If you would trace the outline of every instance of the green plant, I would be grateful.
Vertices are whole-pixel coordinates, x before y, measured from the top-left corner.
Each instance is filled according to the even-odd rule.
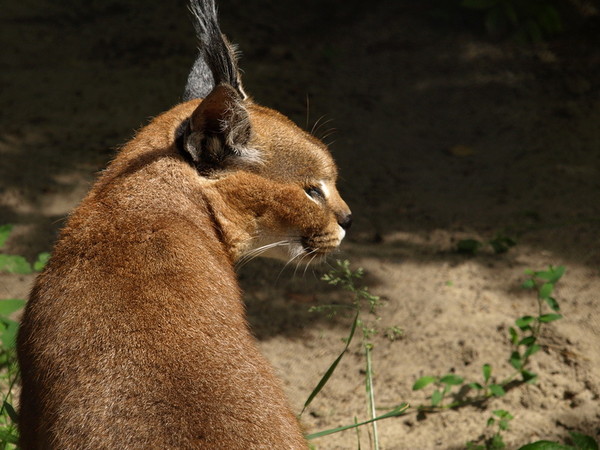
[[[44,252],[39,254],[32,266],[23,256],[0,253],[0,271],[16,274],[30,274],[35,271],[41,271],[50,257],[50,253]],[[0,228],[0,248],[2,248],[12,231],[13,227],[12,225],[2,225]]]
[[[573,445],[565,445],[545,440],[537,441],[520,447],[519,450],[598,450],[599,446],[597,441],[590,436],[578,432],[570,431],[570,435]]]
[[[492,427],[496,425],[496,430],[494,434],[488,438],[484,440],[483,444],[477,444],[476,442],[472,441],[467,442],[466,446],[467,450],[497,450],[504,449],[506,446],[503,439],[502,432],[509,429],[509,423],[514,417],[506,410],[499,409],[492,412],[492,416],[487,419],[487,427]]]
[[[464,8],[480,11],[483,16],[484,25],[489,35],[496,36],[511,33],[516,39],[539,42],[550,36],[561,32],[563,27],[560,15],[554,1],[550,0],[463,0],[461,4]]]
[[[0,329],[2,330],[0,338],[0,382],[3,391],[2,402],[0,409],[0,446],[5,449],[15,448],[18,439],[18,435],[16,427],[17,421],[17,416],[13,406],[13,388],[18,376],[18,368],[16,359],[15,344],[15,339],[18,328],[18,323],[8,317],[22,308],[25,304],[25,300],[14,299],[0,300]]]
[[[5,299],[0,301],[0,386],[2,386],[2,403],[0,407],[0,449],[15,449],[18,441],[17,423],[18,418],[13,406],[14,396],[13,389],[18,376],[18,368],[15,345],[15,341],[19,323],[10,317],[23,308],[26,302],[21,299]],[[49,253],[40,253],[32,266],[23,256],[0,253],[0,271],[15,274],[29,274],[33,272],[42,270],[49,257]],[[2,248],[12,231],[12,225],[2,225],[0,229],[0,248]]]
[[[456,252],[473,255],[479,252],[483,248],[490,246],[495,253],[498,254],[506,253],[511,248],[517,244],[515,240],[511,237],[499,232],[491,239],[484,242],[471,238],[458,241],[456,247]]]
[[[492,427],[496,424],[496,431],[490,437],[483,436],[477,441],[469,441],[466,445],[466,450],[500,450],[506,448],[502,433],[510,428],[509,422],[514,418],[508,411],[499,409],[492,412],[492,416],[487,419],[487,427]],[[581,433],[570,431],[571,440],[573,445],[562,444],[555,442],[544,440],[538,441],[519,447],[519,450],[598,450],[598,444],[595,439],[590,436]],[[484,443],[478,444],[481,440]]]
[[[464,381],[462,377],[452,374],[439,377],[431,376],[424,376],[418,379],[413,386],[413,390],[418,390],[422,389],[428,385],[433,384],[436,388],[430,396],[431,407],[437,407],[441,408],[445,406],[443,402],[447,394],[452,390],[453,386],[462,385]]]
[[[420,390],[429,385],[435,386],[434,390],[428,397],[430,402],[425,405],[420,405],[419,409],[427,411],[459,407],[468,404],[484,401],[491,397],[500,397],[505,395],[507,385],[520,376],[521,382],[532,383],[536,381],[537,375],[528,369],[531,356],[540,350],[539,339],[543,325],[561,319],[562,315],[557,313],[560,309],[558,302],[552,295],[556,284],[564,274],[566,269],[562,266],[556,267],[549,266],[548,270],[538,271],[526,270],[528,277],[523,284],[523,288],[536,291],[537,307],[537,316],[528,315],[520,317],[515,321],[515,326],[508,327],[508,335],[511,351],[508,361],[514,369],[513,373],[497,382],[493,382],[492,367],[489,363],[482,366],[482,382],[477,381],[466,383],[462,377],[454,374],[449,374],[441,377],[428,375],[421,377],[414,383],[413,390]],[[447,403],[443,402],[454,387],[458,387],[459,393],[465,385],[476,394],[459,398],[456,394],[454,401]],[[545,307],[549,307],[553,312],[545,313]]]
[[[372,428],[373,448],[379,449],[378,435],[376,422],[383,419],[403,415],[408,408],[408,404],[402,403],[383,415],[376,416],[376,406],[373,379],[373,370],[372,353],[374,346],[371,338],[380,332],[377,326],[377,308],[381,303],[379,297],[371,294],[366,286],[358,286],[357,282],[365,275],[363,269],[351,270],[349,261],[337,260],[331,270],[321,278],[329,284],[337,286],[351,293],[351,304],[320,305],[310,308],[310,312],[326,312],[330,317],[341,311],[348,311],[352,313],[353,319],[349,336],[345,340],[345,346],[340,354],[329,367],[309,396],[303,407],[302,414],[329,380],[341,360],[348,350],[358,327],[361,333],[361,346],[365,354],[366,365],[365,374],[365,385],[368,401],[369,419],[362,422],[357,422],[356,417],[353,424],[308,435],[306,439],[312,439],[345,430],[371,424]],[[395,326],[386,329],[386,336],[392,340],[398,338],[402,332],[399,327]],[[371,320],[365,319],[363,312],[366,306]]]

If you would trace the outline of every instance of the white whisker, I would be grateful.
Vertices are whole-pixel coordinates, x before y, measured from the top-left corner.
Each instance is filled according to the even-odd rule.
[[[293,277],[295,277],[298,270],[304,259],[317,252],[317,251],[318,250],[314,249],[307,253],[304,253],[302,257],[299,261],[297,261],[296,267],[294,271]],[[305,270],[303,274],[303,278],[306,271],[306,269],[310,263],[310,260],[305,266]]]
[[[321,122],[315,130],[314,128],[314,133],[310,133],[313,134],[316,138],[319,131],[320,129],[333,121],[333,119],[328,119],[328,120]]]
[[[303,279],[306,275],[306,273],[310,265],[311,265],[315,258],[316,258],[319,256],[316,252],[316,250],[313,252],[315,253],[310,260],[306,265],[303,274]]]
[[[240,268],[242,267],[252,260],[269,250],[276,247],[288,245],[290,244],[290,240],[284,240],[272,243],[261,246],[255,249],[250,250],[241,257],[236,264],[237,267]]]
[[[279,278],[285,269],[296,259],[300,257],[303,258],[305,254],[304,251],[302,251],[292,256],[285,264],[279,273],[276,280],[277,282],[279,279]]]

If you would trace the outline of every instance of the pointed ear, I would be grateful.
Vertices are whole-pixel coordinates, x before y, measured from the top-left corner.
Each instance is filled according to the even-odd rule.
[[[247,163],[250,158],[256,160],[256,151],[246,148],[252,134],[249,116],[240,95],[234,88],[227,84],[220,84],[214,88],[195,110],[189,120],[188,127],[185,132],[183,149],[189,156],[199,170],[208,171],[242,163]]]

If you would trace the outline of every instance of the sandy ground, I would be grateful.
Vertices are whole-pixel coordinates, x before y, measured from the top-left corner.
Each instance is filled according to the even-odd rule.
[[[373,339],[376,400],[381,412],[405,400],[415,406],[426,402],[425,393],[410,390],[418,376],[455,373],[477,381],[483,363],[491,363],[499,379],[510,373],[506,329],[520,315],[537,313],[534,295],[520,289],[525,269],[541,269],[550,264],[568,267],[556,293],[565,318],[545,328],[541,351],[533,358],[532,369],[540,375],[537,384],[517,386],[499,399],[438,414],[411,414],[379,423],[380,445],[386,449],[457,449],[491,431],[484,426],[493,409],[506,409],[516,417],[504,437],[509,449],[539,438],[562,440],[571,429],[597,436],[600,422],[600,316],[598,309],[600,286],[600,56],[592,27],[536,47],[492,42],[465,27],[455,15],[439,21],[435,2],[347,1],[270,2],[265,0],[221,1],[222,28],[242,49],[246,88],[258,102],[277,109],[309,129],[323,115],[320,137],[335,127],[335,133],[327,138],[341,170],[340,189],[353,210],[355,223],[339,256],[367,270],[365,283],[383,299],[378,327],[399,326],[404,338],[392,342],[381,334]],[[196,49],[184,2],[118,0],[99,2],[24,0],[3,5],[0,21],[0,222],[17,225],[6,250],[31,257],[49,249],[66,215],[84,195],[97,173],[139,125],[179,101]],[[255,261],[241,270],[250,320],[263,349],[280,374],[295,410],[299,409],[325,369],[341,351],[350,321],[342,317],[331,320],[308,311],[308,307],[347,299],[318,279],[327,267],[295,270],[270,261]],[[301,418],[311,432],[367,418],[363,356],[358,339],[333,378]],[[467,238],[489,240],[500,231],[514,238],[518,244],[502,256],[486,250],[473,257],[455,253],[456,241]],[[0,298],[26,297],[32,277],[0,276]],[[313,441],[319,449],[358,448],[356,433],[350,431]],[[361,431],[361,448],[369,448],[367,429]]]

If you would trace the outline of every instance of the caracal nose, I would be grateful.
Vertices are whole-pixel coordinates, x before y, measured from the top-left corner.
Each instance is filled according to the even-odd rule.
[[[339,214],[337,217],[338,224],[346,231],[351,227],[352,223],[352,215],[349,211],[348,213]]]

